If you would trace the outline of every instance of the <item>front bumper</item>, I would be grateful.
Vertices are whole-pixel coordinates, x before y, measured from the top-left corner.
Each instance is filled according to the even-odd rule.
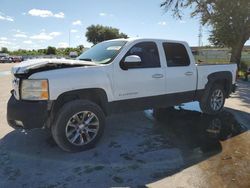
[[[9,100],[8,102],[7,109],[7,118],[8,124],[12,127],[16,129],[17,128],[28,129],[41,128],[46,124],[48,117],[48,112],[47,108],[48,106],[48,102],[46,101],[28,101],[16,100],[16,98],[12,95]]]

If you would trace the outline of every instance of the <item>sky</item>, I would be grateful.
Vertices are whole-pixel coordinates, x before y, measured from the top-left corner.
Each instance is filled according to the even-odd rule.
[[[158,38],[187,41],[192,46],[198,46],[199,22],[199,18],[190,18],[189,14],[191,10],[186,10],[183,14],[183,19],[179,20],[172,17],[171,13],[167,13],[159,6],[163,0],[99,0],[10,0],[1,0],[0,15],[0,47],[6,47],[11,50],[22,49],[40,49],[48,46],[63,47],[75,47],[81,44],[88,48],[93,45],[87,42],[85,35],[87,27],[93,24],[99,24],[118,28],[122,32],[126,33],[130,37],[137,37]],[[202,33],[202,45],[210,44],[207,39],[209,35],[209,28],[203,26]]]

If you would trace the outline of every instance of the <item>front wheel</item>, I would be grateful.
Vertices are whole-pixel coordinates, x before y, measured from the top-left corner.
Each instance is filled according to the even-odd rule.
[[[203,112],[207,114],[216,114],[220,112],[224,105],[225,101],[225,93],[224,89],[221,85],[217,84],[215,84],[210,90],[207,96],[206,94],[205,94],[200,101],[200,107],[202,111]]]
[[[100,138],[103,132],[105,123],[105,116],[103,112],[99,106],[89,101],[83,100],[76,100],[65,104],[62,108],[58,113],[55,123],[52,127],[51,132],[52,130],[52,135],[55,141],[59,147],[65,151],[72,152],[77,152],[89,149],[94,147]]]

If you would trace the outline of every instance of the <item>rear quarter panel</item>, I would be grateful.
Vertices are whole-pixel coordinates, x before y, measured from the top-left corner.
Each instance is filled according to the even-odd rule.
[[[234,84],[236,79],[237,64],[219,64],[217,65],[197,65],[198,79],[197,90],[201,90],[204,89],[206,84],[207,84],[208,80],[208,76],[213,73],[219,72],[226,71],[230,72],[232,75],[232,84]]]

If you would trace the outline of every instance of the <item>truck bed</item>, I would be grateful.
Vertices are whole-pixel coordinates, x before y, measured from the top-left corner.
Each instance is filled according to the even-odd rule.
[[[204,89],[204,87],[206,84],[208,80],[207,81],[207,77],[209,74],[224,71],[229,71],[231,72],[233,76],[232,83],[233,84],[235,83],[235,79],[236,75],[237,65],[235,64],[196,64],[197,68],[197,75],[198,81],[197,86],[197,90]]]

